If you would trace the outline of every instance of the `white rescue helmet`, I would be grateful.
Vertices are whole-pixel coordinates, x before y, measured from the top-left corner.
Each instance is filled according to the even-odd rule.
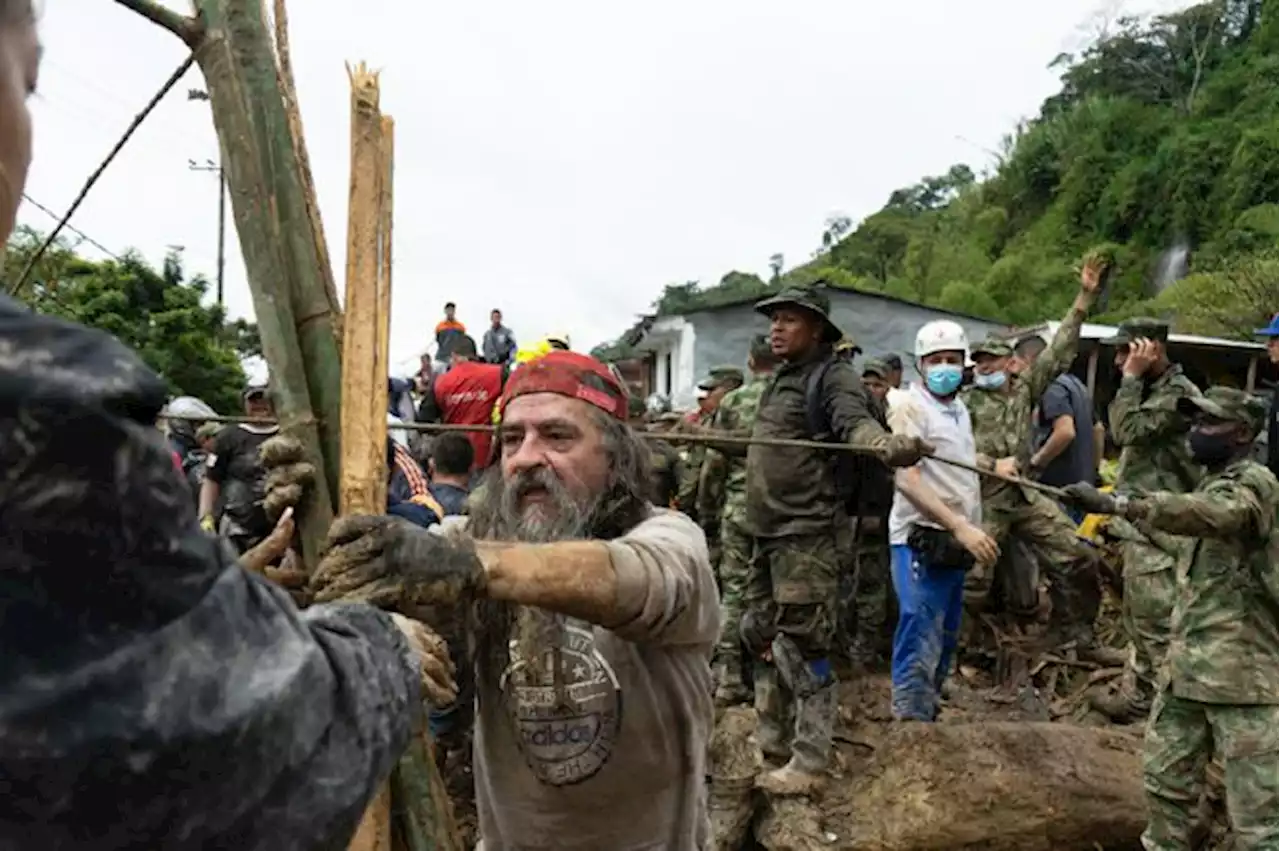
[[[165,407],[161,415],[163,417],[181,418],[186,421],[199,421],[216,416],[216,412],[206,403],[198,398],[190,396],[179,396],[170,401]]]
[[[960,324],[950,320],[936,320],[927,323],[920,328],[916,336],[915,345],[915,357],[918,359],[928,355],[943,351],[958,351],[963,353],[966,363],[969,355],[969,346],[966,332]]]

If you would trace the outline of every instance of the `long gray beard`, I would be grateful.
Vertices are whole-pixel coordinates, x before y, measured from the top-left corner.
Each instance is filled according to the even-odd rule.
[[[495,467],[486,478],[483,499],[473,512],[469,524],[475,537],[489,540],[546,543],[590,538],[594,511],[576,501],[560,481],[546,467],[524,472],[507,483]],[[477,654],[482,668],[492,664],[492,675],[501,676],[514,658],[530,666],[542,666],[541,654],[551,647],[553,671],[557,684],[561,681],[559,652],[565,627],[564,617],[541,609],[486,600],[480,607],[477,635]],[[542,489],[546,495],[544,503],[521,510],[520,500],[533,489]]]

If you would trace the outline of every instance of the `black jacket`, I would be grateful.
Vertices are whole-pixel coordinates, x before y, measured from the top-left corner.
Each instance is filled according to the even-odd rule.
[[[223,542],[199,531],[188,485],[177,472],[156,421],[167,387],[135,354],[106,334],[29,312],[12,300],[0,298],[0,464],[7,472],[0,494],[0,849],[256,849],[276,851],[344,849],[370,796],[403,751],[420,698],[416,665],[401,634],[386,615],[363,605],[316,606],[300,613],[283,590],[240,568]]]

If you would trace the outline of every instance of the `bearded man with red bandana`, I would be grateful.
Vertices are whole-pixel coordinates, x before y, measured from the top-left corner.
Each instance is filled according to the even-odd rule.
[[[339,521],[312,584],[321,600],[341,593],[427,620],[469,601],[476,680],[475,783],[482,849],[662,849],[692,851],[706,846],[709,826],[704,787],[705,755],[713,720],[710,656],[721,626],[717,591],[703,532],[685,515],[651,505],[648,449],[626,424],[628,394],[607,366],[583,354],[556,350],[521,366],[512,374],[501,397],[501,418],[496,441],[501,460],[487,472],[482,495],[467,517],[450,518],[430,531],[388,517],[352,517]]]

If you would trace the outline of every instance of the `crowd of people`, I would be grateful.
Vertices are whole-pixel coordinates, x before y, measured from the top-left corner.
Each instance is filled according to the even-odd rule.
[[[1123,451],[1114,491],[1074,481],[1058,507],[1013,476],[1036,475],[1087,436],[1069,389],[1047,400],[1071,356],[1102,268],[1087,262],[1076,301],[1044,352],[970,340],[954,322],[929,322],[915,337],[916,383],[901,387],[902,363],[851,360],[856,353],[815,290],[786,290],[756,305],[770,329],[743,353],[748,367],[714,370],[693,419],[648,412],[611,367],[549,338],[522,356],[497,312],[479,348],[447,307],[436,355],[406,392],[422,396],[414,416],[453,425],[496,424],[493,436],[444,432],[418,448],[387,438],[388,503],[383,514],[339,517],[317,565],[297,566],[291,513],[304,508],[317,471],[294,438],[274,425],[270,388],[245,390],[246,422],[209,429],[200,400],[167,400],[166,384],[115,337],[0,300],[0,461],[4,464],[0,692],[0,848],[327,849],[345,847],[374,792],[395,767],[424,711],[444,742],[471,734],[480,849],[707,849],[715,827],[705,776],[716,703],[753,702],[768,766],[756,783],[774,796],[811,794],[830,765],[842,640],[864,667],[888,644],[896,719],[928,723],[939,716],[965,610],[995,610],[1029,632],[1057,633],[1091,645],[1093,569],[1063,509],[1109,514],[1124,545],[1124,606],[1130,649],[1123,710],[1149,714],[1144,763],[1149,849],[1189,848],[1207,761],[1219,762],[1237,848],[1277,846],[1277,486],[1275,473],[1250,458],[1255,435],[1275,423],[1275,408],[1239,389],[1197,389],[1167,357],[1165,323],[1131,320],[1112,342],[1123,377],[1109,416],[1113,440]],[[0,237],[10,233],[32,155],[29,109],[41,55],[29,0],[0,0]],[[1001,559],[1015,539],[1036,547],[1042,574]],[[641,431],[650,419],[671,430],[666,445]],[[393,417],[405,413],[405,386],[392,383]],[[857,453],[812,448],[811,440],[858,446]],[[984,476],[943,463],[944,456],[983,469]]]

